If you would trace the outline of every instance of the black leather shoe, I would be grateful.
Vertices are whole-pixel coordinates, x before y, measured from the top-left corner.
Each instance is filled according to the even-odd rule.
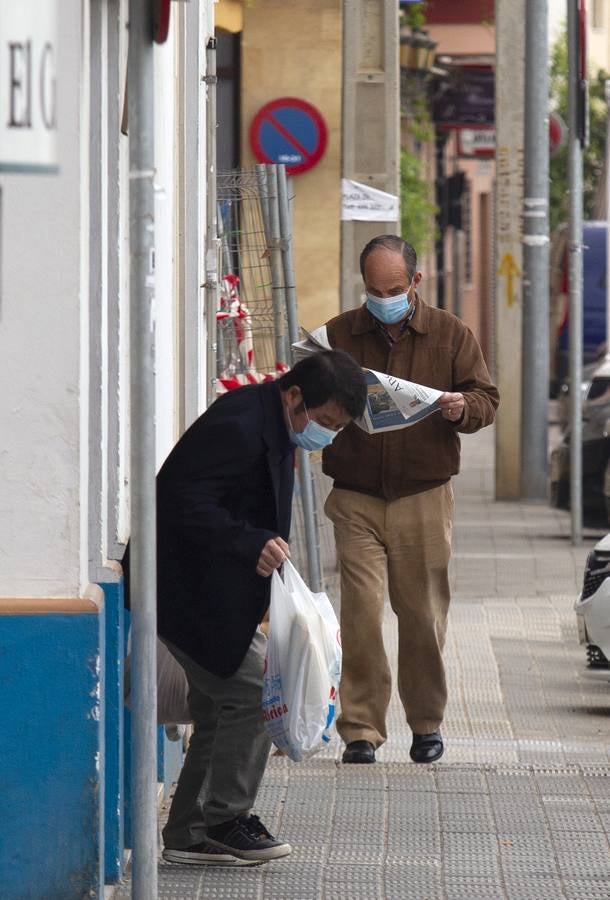
[[[348,743],[342,757],[342,763],[351,763],[364,764],[375,763],[375,747],[371,742],[364,740],[359,740]]]
[[[412,760],[417,763],[432,763],[439,759],[443,755],[444,747],[441,732],[437,731],[429,734],[413,734],[413,739],[410,754]]]

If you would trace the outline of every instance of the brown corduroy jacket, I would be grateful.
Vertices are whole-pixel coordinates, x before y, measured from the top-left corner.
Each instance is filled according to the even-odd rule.
[[[460,440],[458,432],[472,433],[493,422],[499,399],[498,391],[491,381],[480,347],[473,334],[461,320],[449,313],[429,306],[418,295],[414,313],[406,328],[392,346],[365,306],[344,313],[326,323],[331,346],[348,352],[364,367],[444,391],[461,392],[465,400],[464,416],[459,423],[452,424],[437,412],[408,428],[370,436],[353,423],[342,432],[323,453],[323,471],[334,480],[335,487],[353,490],[391,500],[421,492],[443,484],[460,470]]]

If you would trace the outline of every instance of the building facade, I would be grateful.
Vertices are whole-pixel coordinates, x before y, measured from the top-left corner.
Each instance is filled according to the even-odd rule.
[[[122,670],[125,642],[120,561],[129,532],[129,119],[127,104],[127,0],[70,0],[60,3],[25,0],[0,19],[0,108],[7,131],[0,145],[0,415],[2,478],[0,529],[0,679],[5,686],[0,754],[3,768],[3,819],[0,825],[0,873],[6,898],[102,896],[104,882],[118,879],[129,843],[127,735],[123,719]],[[213,3],[202,0],[173,5],[168,39],[154,48],[155,138],[156,452],[159,465],[183,429],[205,406],[202,238],[205,226],[205,45],[213,30]],[[160,741],[160,779],[171,763],[171,753]]]

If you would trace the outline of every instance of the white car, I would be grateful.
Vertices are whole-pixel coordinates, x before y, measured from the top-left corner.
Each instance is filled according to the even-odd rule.
[[[586,646],[587,660],[590,669],[606,670],[610,668],[610,532],[594,546],[586,559],[583,589],[575,605],[579,639],[580,643]]]

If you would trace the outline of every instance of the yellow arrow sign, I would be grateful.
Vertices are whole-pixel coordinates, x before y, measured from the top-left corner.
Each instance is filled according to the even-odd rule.
[[[506,302],[508,307],[512,306],[514,302],[513,286],[513,279],[522,274],[520,268],[516,263],[512,254],[507,253],[503,256],[497,271],[499,275],[503,275],[506,279]]]

